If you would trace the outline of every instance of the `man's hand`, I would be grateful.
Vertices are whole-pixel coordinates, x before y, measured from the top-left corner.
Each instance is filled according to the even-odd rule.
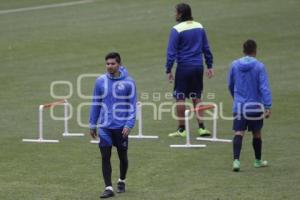
[[[90,134],[93,139],[97,139],[97,133],[96,129],[90,129]]]
[[[265,113],[264,114],[265,118],[269,118],[271,115],[271,109],[265,109]]]
[[[129,134],[131,130],[131,129],[127,127],[124,127],[122,131],[122,134],[125,139],[126,136],[127,138]]]
[[[167,78],[170,83],[173,83],[174,78],[172,72],[168,73],[167,74]]]
[[[213,68],[209,68],[208,70],[207,68],[206,74],[209,79],[213,77],[214,76],[214,72]]]

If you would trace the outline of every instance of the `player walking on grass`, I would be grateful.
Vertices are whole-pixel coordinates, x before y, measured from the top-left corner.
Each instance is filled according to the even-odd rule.
[[[90,110],[90,134],[95,140],[97,137],[97,127],[98,129],[98,135],[100,140],[99,145],[102,158],[102,170],[105,186],[105,190],[100,197],[103,198],[108,198],[114,196],[111,178],[112,169],[110,160],[112,147],[114,145],[117,149],[118,155],[120,162],[120,176],[117,185],[117,192],[121,193],[125,192],[125,180],[128,167],[128,158],[127,154],[128,144],[128,135],[135,124],[136,106],[136,88],[134,80],[129,76],[125,68],[121,66],[121,58],[118,53],[112,52],[105,56],[107,73],[97,78],[95,83],[92,104]]]
[[[212,66],[213,62],[213,57],[210,49],[205,30],[201,24],[193,20],[191,8],[188,4],[182,3],[176,5],[176,21],[180,22],[171,29],[167,51],[167,61],[165,66],[167,77],[170,82],[173,82],[173,77],[172,68],[175,61],[177,62],[177,65],[175,77],[174,91],[173,95],[176,100],[176,106],[178,121],[178,128],[176,132],[168,134],[170,137],[181,136],[186,137],[185,127],[184,123],[185,101],[186,98],[191,98],[194,106],[195,107],[201,103],[201,96],[203,88],[203,54],[208,68],[207,74],[210,79],[214,74]],[[199,126],[198,133],[201,136],[209,136],[210,132],[205,128],[202,119],[203,115],[203,111],[198,111],[196,114]]]
[[[233,139],[233,171],[240,171],[240,154],[242,146],[243,135],[246,130],[251,131],[253,135],[252,143],[255,155],[254,167],[263,167],[267,166],[267,161],[263,161],[261,158],[262,150],[262,145],[261,132],[263,125],[263,119],[264,117],[268,118],[271,114],[272,99],[267,74],[263,63],[256,59],[257,46],[255,40],[247,40],[243,45],[243,51],[245,56],[232,62],[228,77],[228,84],[230,92],[234,100],[233,105],[233,116],[234,114],[233,128],[235,135]]]

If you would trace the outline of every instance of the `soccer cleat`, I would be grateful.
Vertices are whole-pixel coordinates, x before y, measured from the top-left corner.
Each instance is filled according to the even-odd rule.
[[[256,168],[267,167],[268,166],[268,162],[266,160],[262,161],[264,160],[258,160],[256,159],[254,163],[254,167]]]
[[[114,192],[112,190],[108,189],[107,189],[101,194],[100,198],[109,198],[114,196]]]
[[[209,130],[201,128],[199,128],[198,131],[199,136],[201,137],[210,136],[211,135]]]
[[[185,130],[181,132],[178,130],[177,131],[172,133],[168,134],[169,137],[186,137],[186,131]]]
[[[236,158],[233,162],[233,171],[237,172],[240,171],[240,161],[237,159]]]
[[[125,191],[125,182],[123,182],[119,181],[117,184],[117,193],[124,193]]]

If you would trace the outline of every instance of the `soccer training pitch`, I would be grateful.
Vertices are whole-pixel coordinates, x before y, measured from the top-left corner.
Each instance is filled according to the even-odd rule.
[[[51,119],[49,110],[44,112],[44,134],[47,139],[60,139],[60,144],[48,144],[23,143],[21,138],[36,138],[38,133],[38,105],[58,100],[50,95],[50,85],[55,81],[66,81],[71,84],[73,92],[67,100],[73,105],[73,117],[68,121],[71,132],[88,133],[88,129],[78,125],[78,105],[91,102],[82,95],[91,95],[95,77],[84,77],[81,85],[77,84],[78,77],[83,74],[100,74],[105,72],[104,56],[109,51],[120,51],[124,64],[136,82],[140,100],[154,103],[157,107],[164,102],[173,103],[172,99],[166,98],[165,93],[172,91],[173,87],[165,78],[165,54],[170,28],[176,24],[174,19],[175,5],[179,2],[174,0],[134,1],[125,0],[115,1],[103,0],[87,1],[65,0],[26,0],[18,1],[0,0],[0,200],[89,200],[98,199],[104,188],[101,171],[100,153],[97,145],[90,144],[88,135],[82,137],[62,138],[63,122]],[[235,1],[231,0],[190,0],[194,19],[202,23],[207,32],[214,58],[215,77],[209,80],[204,78],[204,99],[223,105],[223,115],[230,117],[232,101],[226,86],[227,74],[231,61],[242,56],[241,44],[248,38],[256,39],[258,46],[258,58],[265,63],[269,75],[273,98],[272,117],[264,121],[263,138],[263,158],[269,161],[269,167],[256,170],[253,166],[254,159],[250,133],[245,136],[241,157],[241,172],[237,173],[232,172],[232,145],[228,143],[201,142],[196,140],[196,119],[190,120],[191,138],[193,144],[207,144],[207,148],[196,149],[171,149],[169,144],[185,144],[185,138],[169,138],[168,133],[175,131],[177,123],[168,112],[162,113],[161,120],[155,120],[150,106],[143,109],[143,131],[145,135],[158,135],[159,139],[146,140],[129,139],[129,169],[126,181],[126,193],[114,196],[115,199],[132,200],[294,200],[300,199],[300,133],[299,129],[300,109],[300,73],[299,66],[300,50],[300,2],[296,0]],[[231,121],[219,119],[218,124],[218,137],[232,139]],[[113,183],[115,187],[119,174],[117,153],[114,148],[112,155]],[[70,90],[68,85],[57,84],[54,93],[58,96],[68,95]],[[82,123],[88,123],[88,106],[82,106],[80,116]],[[59,105],[54,111],[54,115],[63,116],[63,108]],[[211,130],[211,122],[207,121],[207,126]],[[136,126],[131,134],[138,131]]]

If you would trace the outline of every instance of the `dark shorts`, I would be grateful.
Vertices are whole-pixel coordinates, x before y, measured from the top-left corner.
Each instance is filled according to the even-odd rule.
[[[233,130],[236,131],[246,131],[246,130],[254,132],[259,131],[262,129],[263,125],[263,113],[259,113],[243,114],[239,114],[235,113],[233,114],[234,118],[233,125]]]
[[[203,67],[201,66],[178,65],[176,70],[175,79],[174,90],[173,95],[175,99],[179,100],[183,100],[186,98],[201,98],[201,96],[203,88]]]
[[[128,149],[128,137],[123,138],[122,131],[124,129],[112,129],[100,128],[99,131],[99,135],[98,133],[100,140],[99,147],[115,146],[116,148],[127,149]]]

